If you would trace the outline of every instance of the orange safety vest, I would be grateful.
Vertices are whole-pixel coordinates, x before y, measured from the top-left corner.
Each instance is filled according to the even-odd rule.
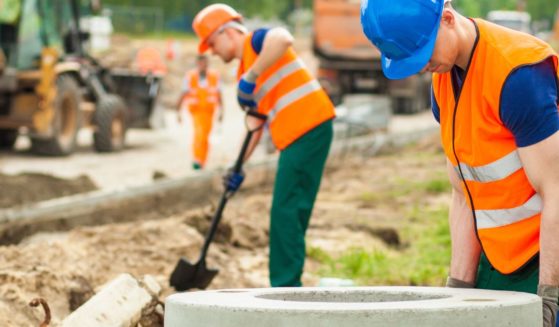
[[[306,133],[322,123],[335,117],[334,107],[324,90],[298,57],[293,49],[289,48],[282,57],[256,79],[255,98],[258,105],[258,112],[269,116],[267,124],[273,142],[277,149],[282,150]],[[254,50],[251,44],[252,32],[245,39],[243,55],[238,71],[238,79],[249,70],[259,55]]]
[[[484,252],[493,267],[503,274],[513,274],[538,254],[542,200],[528,180],[518,153],[514,136],[504,125],[500,118],[500,98],[503,87],[510,74],[520,67],[539,63],[551,57],[555,58],[555,70],[557,71],[557,56],[547,44],[533,37],[495,25],[476,18],[475,23],[478,30],[478,38],[461,91],[453,89],[451,73],[433,74],[433,90],[440,109],[441,135],[445,153],[462,180],[462,187],[475,219],[477,234]]]
[[[209,107],[213,109],[219,104],[219,77],[218,73],[210,69],[207,70],[206,75],[206,86],[200,86],[200,75],[197,69],[194,69],[186,73],[186,81],[187,81],[189,90],[186,96],[186,103],[191,109],[195,107],[198,108],[207,108]]]

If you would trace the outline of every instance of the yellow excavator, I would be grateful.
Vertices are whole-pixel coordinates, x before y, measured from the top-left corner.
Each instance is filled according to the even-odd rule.
[[[123,149],[127,127],[134,123],[130,118],[146,120],[150,117],[138,117],[119,94],[126,83],[114,83],[111,73],[85,52],[84,45],[90,35],[81,30],[79,23],[84,10],[100,10],[100,1],[63,0],[1,0],[0,5],[0,149],[12,148],[20,131],[26,133],[31,138],[31,151],[37,154],[55,156],[69,155],[75,150],[78,130],[84,126],[93,126],[93,146],[97,151],[106,152]]]

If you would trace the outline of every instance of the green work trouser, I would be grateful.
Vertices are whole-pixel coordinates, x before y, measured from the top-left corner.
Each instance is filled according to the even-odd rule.
[[[482,253],[478,270],[477,281],[476,288],[483,289],[516,291],[537,294],[537,289],[539,277],[539,261],[537,257],[533,259],[517,272],[509,275],[504,275],[500,273],[491,266],[484,253]]]
[[[333,137],[333,128],[332,119],[319,125],[301,137],[282,151],[279,158],[275,182],[271,212],[270,237],[270,257],[269,264],[270,280],[272,287],[302,286],[301,279],[305,258],[305,235],[321,180],[325,164]]]

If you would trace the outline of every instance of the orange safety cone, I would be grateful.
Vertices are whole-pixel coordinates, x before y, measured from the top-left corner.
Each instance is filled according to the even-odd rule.
[[[167,60],[172,61],[174,60],[176,55],[175,51],[175,47],[174,45],[175,41],[173,39],[169,39],[167,40],[166,49],[166,56]]]

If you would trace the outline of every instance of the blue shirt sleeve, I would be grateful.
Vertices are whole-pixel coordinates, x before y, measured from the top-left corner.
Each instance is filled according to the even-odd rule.
[[[555,72],[553,62],[551,58],[543,62],[533,65],[520,68],[512,73],[504,84],[501,96],[500,116],[503,123],[513,133],[518,147],[526,147],[537,143],[549,137],[559,130],[558,91],[557,76]]]
[[[262,49],[265,37],[269,29],[263,28],[257,30],[253,32],[251,43],[252,46],[254,51],[259,55]]]

